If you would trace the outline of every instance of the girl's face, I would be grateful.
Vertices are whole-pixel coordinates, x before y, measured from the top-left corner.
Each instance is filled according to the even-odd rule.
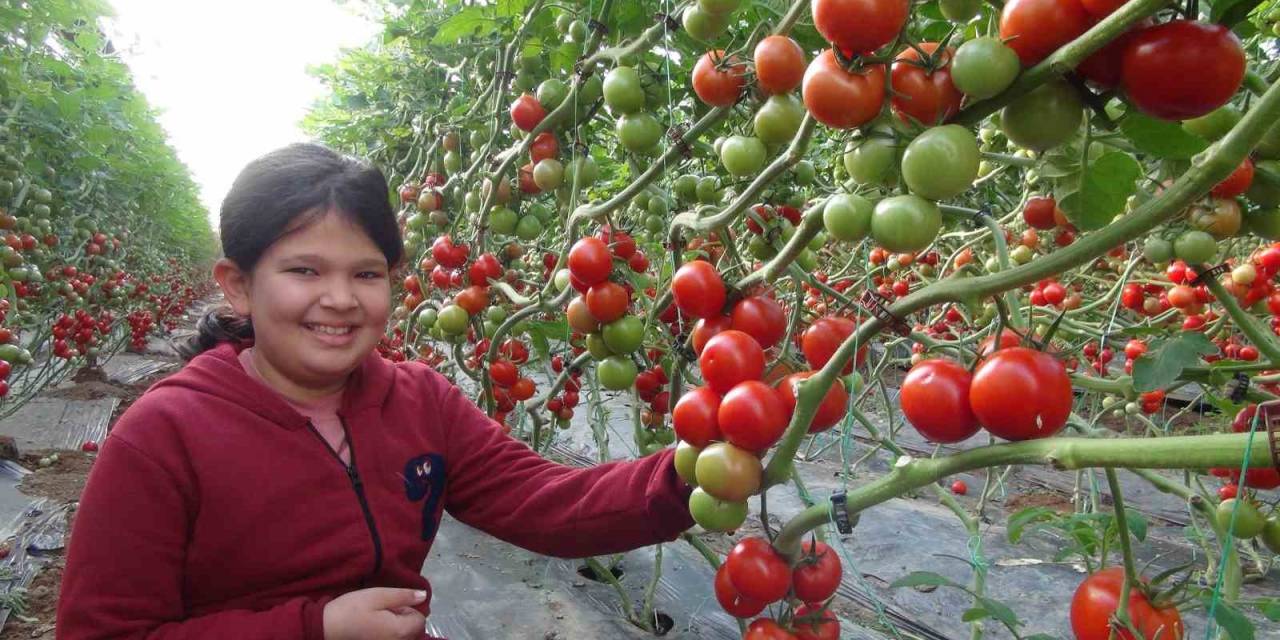
[[[220,261],[218,279],[237,313],[251,317],[255,335],[255,363],[268,381],[313,391],[326,391],[340,386],[382,337],[391,310],[387,259],[364,231],[343,216],[331,211],[303,226],[290,229],[266,250],[258,263],[248,275]]]

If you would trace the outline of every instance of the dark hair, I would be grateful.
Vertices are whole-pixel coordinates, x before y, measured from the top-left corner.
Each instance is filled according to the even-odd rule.
[[[332,211],[339,213],[364,230],[385,256],[390,267],[398,266],[403,254],[403,244],[390,198],[386,179],[380,170],[368,163],[336,152],[318,144],[297,143],[271,152],[251,162],[240,172],[222,203],[220,214],[220,233],[223,255],[245,271],[252,271],[266,250],[300,219],[303,225]],[[253,329],[250,319],[238,316],[227,307],[220,307],[203,314],[196,333],[179,351],[187,360],[223,341],[244,341],[253,339]]]

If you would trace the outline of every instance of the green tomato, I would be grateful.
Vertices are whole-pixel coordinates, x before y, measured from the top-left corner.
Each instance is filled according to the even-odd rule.
[[[428,308],[419,313],[416,320],[416,326],[419,332],[428,332],[435,325],[438,318],[438,312],[434,309]]]
[[[537,85],[537,78],[534,73],[526,70],[520,70],[517,73],[513,83],[516,89],[522,92],[528,92],[534,90]]]
[[[894,140],[886,130],[878,130],[854,143],[843,155],[843,164],[850,177],[859,184],[873,186],[887,185],[892,182],[895,176],[893,169],[896,165],[897,148]]]
[[[1074,87],[1062,79],[1055,79],[1040,86],[1006,106],[1000,113],[1001,128],[1010,141],[1019,146],[1037,151],[1043,151],[1059,146],[1072,138],[1078,131],[1083,119],[1084,105]]]
[[[1247,210],[1244,215],[1244,225],[1248,231],[1262,238],[1273,241],[1280,240],[1280,209],[1274,208]]]
[[[486,313],[485,316],[488,321],[498,323],[500,324],[506,320],[508,316],[507,312],[503,307],[496,305],[492,305],[486,309]]]
[[[688,35],[699,42],[707,43],[721,36],[727,30],[729,19],[729,14],[715,14],[706,12],[697,6],[692,5],[686,8],[682,16],[682,26]]]
[[[603,94],[606,103],[613,112],[621,114],[637,113],[644,108],[645,96],[639,74],[633,67],[618,66],[607,73],[603,82]]]
[[[587,350],[594,359],[598,361],[602,361],[614,354],[605,341],[599,332],[586,334],[585,339],[585,343]]]
[[[563,291],[570,286],[571,282],[570,278],[571,275],[568,269],[559,269],[554,276],[554,283],[557,291]]]
[[[1034,257],[1033,251],[1027,246],[1019,244],[1010,251],[1009,254],[1010,259],[1016,264],[1021,265],[1030,262]]]
[[[522,240],[529,241],[535,240],[542,232],[543,228],[540,219],[535,215],[526,215],[519,220],[515,230],[515,235]]]
[[[456,305],[451,304],[443,308],[438,314],[436,325],[444,334],[451,335],[458,335],[465,332],[469,321],[469,315],[466,310]]]
[[[1222,528],[1230,530],[1235,537],[1241,539],[1249,539],[1257,536],[1262,533],[1266,523],[1256,506],[1247,501],[1232,498],[1223,501],[1218,505],[1217,512],[1218,522]],[[1232,526],[1232,518],[1234,510],[1234,526]]]
[[[608,390],[621,390],[629,388],[633,385],[638,372],[635,364],[629,357],[614,355],[606,358],[597,365],[596,373],[601,385]]]
[[[684,441],[681,441],[677,444],[674,456],[674,465],[678,474],[690,487],[697,487],[695,468],[697,458],[701,452],[701,449]]]
[[[644,322],[639,316],[625,316],[604,326],[601,332],[605,344],[612,353],[619,354],[628,354],[637,350],[642,346],[644,334]]]
[[[593,158],[589,155],[575,157],[565,168],[565,180],[571,185],[579,189],[589,188],[598,178],[598,168]]]
[[[537,88],[536,93],[536,98],[544,109],[549,112],[562,104],[569,94],[569,88],[564,81],[556,78],[552,78],[543,81]]]
[[[500,207],[493,209],[489,216],[489,227],[496,233],[504,235],[510,235],[515,232],[519,221],[519,216],[512,210],[506,207]]]
[[[663,130],[655,117],[645,111],[621,116],[617,121],[616,130],[619,140],[623,147],[634,153],[643,154],[656,147],[661,138]]]
[[[737,177],[756,176],[764,164],[766,156],[765,146],[759,138],[736,135],[728,138],[723,145],[720,151],[720,158],[723,165],[730,175]]]
[[[664,217],[656,215],[649,215],[644,220],[645,229],[652,234],[657,234],[662,232],[666,226],[666,222]]]
[[[1175,252],[1174,244],[1166,239],[1156,236],[1152,236],[1145,241],[1143,247],[1143,253],[1145,258],[1152,263],[1166,263],[1173,259]]]
[[[874,205],[867,199],[855,194],[839,193],[828,199],[823,209],[823,222],[827,233],[836,240],[848,242],[856,242],[864,239],[870,230]]]
[[[1206,263],[1212,260],[1218,251],[1217,241],[1209,233],[1198,230],[1187,230],[1180,234],[1173,243],[1174,254],[1179,258],[1192,265]]]
[[[446,171],[451,174],[457,172],[461,169],[463,162],[461,155],[455,151],[448,151],[444,154],[442,163]]]
[[[1225,135],[1241,120],[1242,114],[1238,109],[1230,105],[1225,105],[1203,116],[1184,121],[1182,125],[1183,129],[1210,142],[1216,141]]]
[[[816,178],[816,169],[811,161],[805,160],[801,160],[792,167],[792,172],[796,183],[800,185],[810,185]]]
[[[574,19],[571,15],[563,13],[556,16],[555,23],[556,30],[562,34],[567,34],[570,27]]]
[[[903,179],[912,192],[922,197],[934,200],[950,199],[966,191],[977,177],[980,156],[976,136],[960,125],[944,125],[926,130],[908,145],[903,155],[901,169]]]
[[[550,191],[555,189],[563,184],[564,172],[564,166],[558,159],[552,158],[544,158],[537,163],[533,169],[533,181],[539,188],[545,191]]]
[[[711,204],[719,202],[719,181],[717,177],[713,176],[705,176],[698,180],[696,187],[696,198],[698,202],[705,204]]]
[[[812,272],[817,270],[818,266],[818,262],[817,253],[805,247],[796,258],[796,264],[807,272]]]
[[[763,473],[761,459],[751,452],[726,442],[715,442],[704,448],[698,457],[695,466],[697,485],[714,498],[730,502],[743,501],[760,490]]]
[[[966,23],[978,14],[982,4],[981,0],[940,0],[939,7],[944,17],[953,22],[960,23]]]
[[[777,250],[771,245],[761,236],[753,235],[748,243],[748,252],[755,258],[759,260],[769,260],[777,255]]]
[[[693,489],[689,499],[689,507],[690,515],[698,525],[709,531],[730,532],[737,530],[746,520],[748,513],[748,506],[746,501],[725,501],[717,499],[704,491],[700,486]]]
[[[578,43],[583,43],[589,38],[589,30],[584,21],[575,19],[570,24],[567,34],[571,42]]]
[[[682,202],[691,203],[698,200],[697,190],[699,185],[699,179],[695,176],[686,174],[678,177],[673,181],[672,189],[677,199]]]
[[[818,251],[825,246],[828,238],[826,233],[823,231],[818,231],[810,240],[807,246],[810,251]]]
[[[870,228],[871,235],[879,245],[892,252],[915,252],[924,249],[936,238],[942,222],[941,213],[935,203],[915,195],[904,195],[885,198],[876,204],[873,211]]]
[[[646,209],[649,214],[656,216],[664,217],[669,214],[671,206],[666,197],[659,195],[655,195],[649,199]]]
[[[1002,92],[1012,84],[1021,70],[1021,64],[1015,51],[995,37],[980,37],[965,42],[957,49],[952,61],[951,70],[952,81],[958,89],[973,100],[982,100],[990,98]],[[968,2],[971,0],[957,0],[961,2]],[[945,14],[946,2],[943,6]]]
[[[466,210],[470,212],[474,212],[479,210],[482,204],[482,200],[479,194],[475,191],[471,191],[466,194],[464,198],[464,205]]]
[[[804,105],[793,93],[770,96],[753,117],[753,129],[755,136],[767,145],[787,143],[791,141],[800,127],[806,112]]]
[[[603,95],[603,81],[600,75],[596,74],[592,74],[581,83],[577,96],[577,104],[581,107],[592,105]]]
[[[1266,520],[1261,535],[1261,539],[1265,546],[1272,552],[1276,554],[1280,554],[1280,515],[1274,514]]]

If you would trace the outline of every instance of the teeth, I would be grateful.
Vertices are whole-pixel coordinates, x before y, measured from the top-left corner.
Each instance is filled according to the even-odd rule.
[[[309,324],[308,328],[317,332],[329,335],[344,335],[350,333],[353,327],[335,327],[323,325]]]

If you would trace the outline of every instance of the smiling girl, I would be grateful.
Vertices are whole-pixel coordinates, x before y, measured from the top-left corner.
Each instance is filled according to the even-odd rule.
[[[67,640],[102,638],[281,640],[422,639],[431,591],[423,567],[443,510],[458,520],[525,549],[560,557],[600,556],[673,539],[693,524],[685,506],[690,490],[677,478],[670,449],[632,462],[576,470],[552,463],[506,434],[443,376],[420,363],[389,363],[374,351],[392,310],[389,272],[402,261],[402,243],[381,171],[316,145],[298,144],[270,153],[245,167],[220,208],[223,257],[212,271],[231,307],[203,317],[186,367],[151,388],[120,417],[100,451],[76,513],[58,611],[56,637]]]

